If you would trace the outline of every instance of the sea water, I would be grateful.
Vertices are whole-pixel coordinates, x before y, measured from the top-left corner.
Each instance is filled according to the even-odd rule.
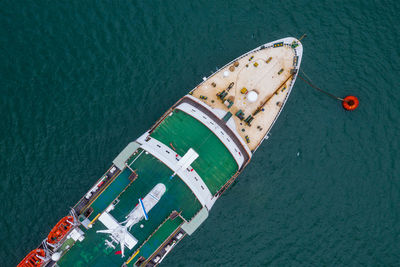
[[[97,1],[13,1],[0,2],[1,131],[0,220],[0,266],[14,266],[43,240],[50,230],[87,191],[108,168],[116,155],[130,142],[147,130],[170,106],[214,71],[236,57],[264,43],[288,36],[299,37],[306,33],[301,67],[316,85],[338,96],[355,95],[360,99],[360,107],[351,113],[343,110],[340,103],[314,90],[298,79],[284,110],[271,132],[269,139],[261,146],[235,184],[216,202],[207,221],[190,237],[184,239],[163,262],[165,266],[394,266],[400,263],[400,183],[399,142],[400,118],[399,62],[400,2],[394,1]]]

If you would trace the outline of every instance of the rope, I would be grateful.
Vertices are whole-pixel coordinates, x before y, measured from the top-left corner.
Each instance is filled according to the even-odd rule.
[[[335,100],[343,101],[347,102],[347,101],[328,92],[316,86],[310,82],[311,80],[304,72],[301,68],[301,72],[307,77],[305,78],[303,78],[299,73],[298,76],[311,87],[323,93],[324,93],[332,98],[337,99]]]
[[[301,68],[300,70],[307,79],[311,82],[313,82],[311,78],[309,78],[309,77]]]
[[[307,34],[303,34],[299,40],[300,42],[303,38],[307,37]]]

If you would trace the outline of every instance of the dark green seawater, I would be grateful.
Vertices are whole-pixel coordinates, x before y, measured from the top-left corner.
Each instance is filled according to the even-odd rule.
[[[147,130],[171,105],[217,68],[254,47],[287,36],[299,37],[306,32],[302,68],[318,86],[342,97],[352,93],[360,98],[360,107],[354,112],[345,112],[338,102],[314,90],[298,79],[290,98],[268,141],[263,144],[236,183],[215,205],[208,219],[194,235],[183,240],[164,261],[166,266],[400,266],[400,156],[399,147],[400,113],[399,55],[400,47],[400,1],[394,1],[49,1],[12,1],[0,2],[0,84],[1,96],[0,197],[1,207],[0,230],[0,266],[14,266],[37,245],[110,165],[115,156],[130,142]]]

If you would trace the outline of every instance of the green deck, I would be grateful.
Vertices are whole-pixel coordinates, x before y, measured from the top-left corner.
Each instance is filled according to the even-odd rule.
[[[127,185],[129,185],[124,192],[119,197],[119,202],[110,213],[114,218],[120,222],[124,221],[126,216],[135,206],[138,202],[138,198],[143,198],[157,183],[163,183],[166,187],[166,192],[154,208],[148,212],[149,217],[148,221],[143,220],[132,227],[131,232],[134,237],[138,240],[138,244],[131,250],[125,249],[125,258],[113,254],[121,248],[111,249],[107,249],[104,243],[105,239],[109,239],[107,234],[96,233],[96,231],[106,229],[100,221],[95,222],[92,229],[85,231],[85,238],[82,243],[78,241],[58,262],[58,266],[121,266],[124,261],[128,259],[157,228],[160,224],[166,220],[173,210],[180,212],[183,217],[189,220],[201,209],[201,205],[194,195],[181,179],[168,179],[173,172],[162,163],[150,154],[143,153],[132,163],[131,168],[137,171],[138,177],[130,186],[127,178],[131,172],[125,169],[113,182],[96,200],[92,205],[96,212],[102,212]],[[144,252],[151,253],[158,248],[159,244],[165,234],[170,234],[176,229],[175,224],[179,223],[180,218],[176,218],[172,226],[164,228],[159,234],[160,228],[151,243],[146,243]],[[120,190],[109,192],[114,185],[114,190]],[[143,224],[144,228],[140,228],[140,224]],[[131,159],[128,164],[133,160]]]
[[[109,238],[107,234],[96,233],[96,231],[106,229],[100,221],[95,221],[92,228],[85,231],[85,239],[81,242],[77,241],[58,262],[58,266],[120,266],[141,246],[140,252],[128,266],[132,266],[136,259],[141,256],[148,258],[165,240],[171,234],[182,224],[183,220],[178,217],[173,220],[167,219],[172,211],[181,212],[181,216],[189,221],[203,207],[192,192],[179,177],[169,179],[173,171],[153,156],[140,149],[126,162],[139,176],[131,183],[128,177],[133,173],[128,168],[122,171],[90,206],[94,209],[89,219],[92,220],[103,211],[118,197],[119,202],[110,213],[117,221],[121,222],[125,220],[125,216],[137,205],[139,198],[143,198],[151,189],[159,183],[163,183],[166,187],[166,191],[158,203],[148,212],[149,220],[144,220],[133,226],[130,232],[138,240],[138,244],[131,250],[125,249],[125,258],[114,254],[121,249],[118,245],[115,249],[106,248],[104,241]],[[237,165],[231,154],[218,137],[199,121],[181,111],[174,111],[172,116],[168,116],[156,129],[152,134],[154,138],[169,146],[170,142],[179,154],[184,155],[189,148],[193,148],[200,156],[191,166],[197,171],[213,194],[217,192],[237,170]]]
[[[177,217],[173,220],[167,220],[154,234],[146,243],[140,250],[140,253],[136,256],[143,256],[147,259],[154,251],[154,247],[158,248],[178,227],[183,223],[183,220],[179,217]]]
[[[229,151],[213,132],[200,122],[183,111],[175,110],[172,116],[168,116],[164,120],[153,132],[151,136],[169,147],[171,143],[178,154],[183,155],[187,152],[189,148],[192,148],[200,155],[191,165],[201,177],[213,195],[234,175],[238,168],[238,165]]]
[[[179,216],[174,219],[173,220],[169,219],[164,222],[149,239],[140,249],[133,259],[129,259],[130,263],[129,266],[134,266],[133,264],[142,256],[147,259],[153,254],[154,250],[154,248],[157,248],[161,246],[165,241],[168,237],[174,233],[176,229],[178,229],[184,221],[179,217]]]
[[[90,219],[92,219],[97,215],[105,210],[107,207],[120,193],[122,191],[130,184],[130,180],[128,178],[132,173],[129,169],[125,169],[122,173],[120,173],[110,185],[103,191],[101,195],[99,195],[95,201],[89,206],[93,208],[93,211],[90,217]]]

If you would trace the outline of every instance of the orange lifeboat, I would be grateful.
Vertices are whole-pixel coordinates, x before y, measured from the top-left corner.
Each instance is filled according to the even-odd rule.
[[[56,244],[62,240],[68,233],[72,228],[74,224],[74,218],[71,216],[67,216],[63,218],[53,227],[53,228],[50,232],[47,238],[47,243],[52,244]]]
[[[32,251],[16,266],[19,267],[30,267],[41,266],[44,261],[45,255],[45,251],[42,249],[36,249]]]

